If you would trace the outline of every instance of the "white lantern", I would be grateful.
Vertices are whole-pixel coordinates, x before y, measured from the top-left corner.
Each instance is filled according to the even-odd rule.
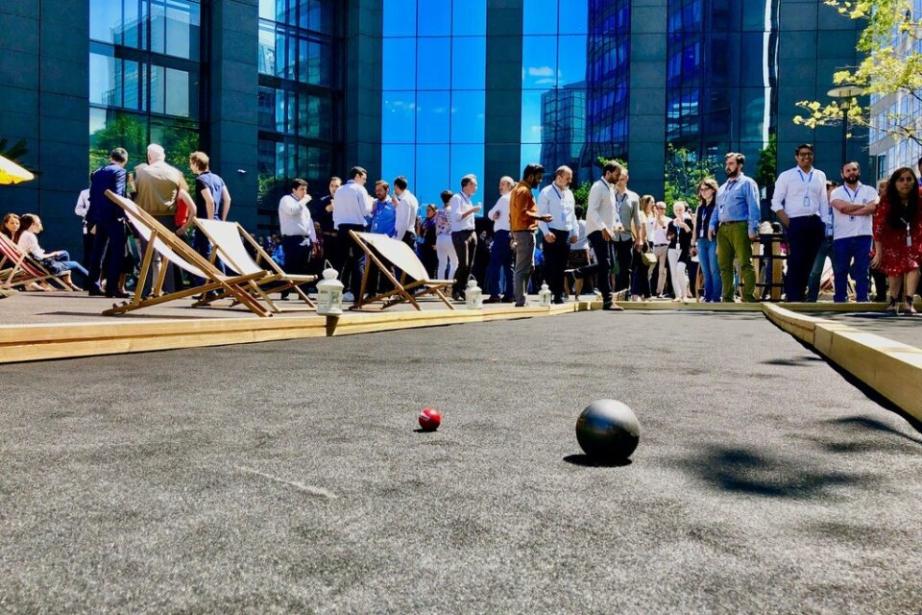
[[[481,309],[483,305],[483,293],[477,284],[476,280],[472,275],[467,284],[465,292],[466,307],[469,309]]]
[[[316,310],[318,315],[341,315],[343,312],[342,306],[343,300],[343,290],[344,286],[338,279],[338,272],[331,266],[329,262],[326,262],[326,267],[322,273],[323,279],[317,283],[317,303]]]
[[[551,305],[552,292],[550,290],[546,282],[543,282],[538,293],[541,307],[550,307]]]

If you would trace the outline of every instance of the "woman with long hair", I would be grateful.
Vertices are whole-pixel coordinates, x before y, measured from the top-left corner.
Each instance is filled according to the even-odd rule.
[[[44,230],[40,217],[34,214],[25,214],[20,219],[21,224],[15,240],[21,250],[39,261],[48,269],[54,273],[60,275],[60,279],[75,291],[83,290],[74,284],[71,277],[71,272],[75,270],[87,277],[88,272],[80,263],[71,260],[68,252],[64,250],[52,252],[45,252],[38,243],[37,235]]]
[[[651,294],[650,283],[651,266],[644,260],[644,254],[651,250],[651,238],[652,221],[655,199],[650,195],[644,195],[639,199],[640,209],[639,216],[641,221],[636,230],[639,235],[641,249],[637,249],[635,244],[633,260],[631,287],[632,301],[637,301],[650,298]]]
[[[717,244],[716,239],[708,239],[708,230],[716,205],[716,196],[718,189],[718,183],[711,177],[701,180],[698,186],[698,195],[699,203],[696,213],[695,238],[699,263],[703,278],[703,294],[705,302],[720,302],[722,293],[721,281],[717,258]]]
[[[0,224],[0,232],[9,239],[15,242],[15,238],[17,235],[21,224],[19,215],[12,213],[7,213],[3,218]]]
[[[874,215],[874,256],[870,266],[883,271],[887,275],[889,302],[887,310],[899,314],[900,310],[910,314],[917,314],[912,302],[919,283],[920,272],[919,268],[922,261],[922,215],[920,211],[920,190],[913,170],[907,166],[898,169],[890,176],[885,193]]]

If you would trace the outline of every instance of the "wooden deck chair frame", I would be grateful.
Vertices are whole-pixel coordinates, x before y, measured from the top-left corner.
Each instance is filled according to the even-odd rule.
[[[256,254],[256,260],[251,260],[253,266],[266,270],[266,275],[255,282],[260,289],[262,298],[275,312],[280,311],[268,297],[268,293],[281,292],[288,290],[295,292],[309,308],[315,309],[315,304],[298,285],[317,281],[317,275],[300,275],[288,274],[273,260],[250,234],[238,222],[222,222],[236,227],[239,236],[252,247]],[[242,263],[238,263],[234,256],[206,227],[199,218],[195,218],[194,222],[196,229],[204,234],[214,248],[210,259],[213,265],[218,257],[228,266],[239,274],[243,271]],[[223,298],[219,292],[218,295],[204,298],[196,303],[204,305]],[[260,264],[262,260],[266,266]]]
[[[262,317],[272,316],[272,312],[260,304],[257,298],[260,294],[256,281],[265,275],[264,271],[248,275],[226,276],[215,265],[204,258],[177,236],[149,214],[137,207],[134,203],[107,190],[106,196],[125,211],[129,219],[147,228],[151,232],[143,253],[141,267],[135,291],[129,300],[104,311],[103,315],[119,315],[131,311],[217,290],[236,300],[255,314]],[[151,289],[151,297],[143,298],[145,281],[152,265],[154,254],[157,250],[157,240],[163,243],[176,258],[180,258],[203,274],[204,284],[171,293],[161,294],[168,267],[162,265]],[[164,259],[171,260],[166,254],[160,253]]]
[[[39,262],[24,252],[11,240],[0,233],[0,287],[9,289],[15,286],[24,285],[46,281],[55,283],[60,286],[62,290],[73,291],[73,289],[63,282],[60,278],[63,274],[53,274]]]
[[[422,280],[416,279],[407,283],[408,274],[402,273],[400,281],[396,278],[389,267],[383,261],[383,257],[357,231],[349,231],[350,235],[366,255],[366,264],[361,283],[359,295],[350,309],[355,310],[361,309],[366,305],[381,301],[383,310],[405,301],[409,303],[417,310],[422,310],[417,300],[426,295],[432,295],[440,300],[450,309],[455,309],[448,297],[444,294],[443,289],[454,286],[455,280]],[[364,299],[372,266],[376,267],[391,283],[394,288],[386,292],[376,294],[368,299]]]

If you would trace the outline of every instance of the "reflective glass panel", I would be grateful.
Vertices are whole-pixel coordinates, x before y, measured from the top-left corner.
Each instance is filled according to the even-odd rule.
[[[485,95],[483,91],[457,91],[452,92],[451,117],[451,143],[484,143],[485,115]]]
[[[383,0],[383,31],[385,36],[416,36],[416,31],[417,4],[416,0]],[[429,0],[422,0],[425,2]]]
[[[462,35],[474,35],[481,36],[486,34],[486,14],[487,4],[486,0],[453,0],[452,5],[453,14],[452,23],[452,34],[457,36]]]
[[[422,0],[418,2],[417,11],[417,34],[420,36],[446,36],[451,34],[451,20],[452,16],[451,9],[452,2],[449,0]]]
[[[436,90],[449,89],[451,84],[450,39],[446,37],[417,39],[417,89]]]
[[[530,36],[523,39],[523,79],[522,88],[527,89],[547,89],[555,86],[557,78],[557,37],[545,36]]]
[[[449,127],[450,91],[418,91],[417,96],[417,142],[422,143],[449,143]]]
[[[382,123],[382,143],[414,143],[416,139],[416,91],[388,91],[383,94]]]
[[[452,39],[452,62],[451,83],[452,89],[484,90],[485,86],[486,42],[485,37],[460,37]]]
[[[383,38],[382,77],[383,90],[397,90],[414,88],[416,84],[416,43],[414,38]]]

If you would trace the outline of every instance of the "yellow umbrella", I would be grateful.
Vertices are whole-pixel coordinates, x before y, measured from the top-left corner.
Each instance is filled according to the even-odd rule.
[[[0,185],[10,185],[33,180],[34,176],[32,173],[14,162],[0,155]]]

